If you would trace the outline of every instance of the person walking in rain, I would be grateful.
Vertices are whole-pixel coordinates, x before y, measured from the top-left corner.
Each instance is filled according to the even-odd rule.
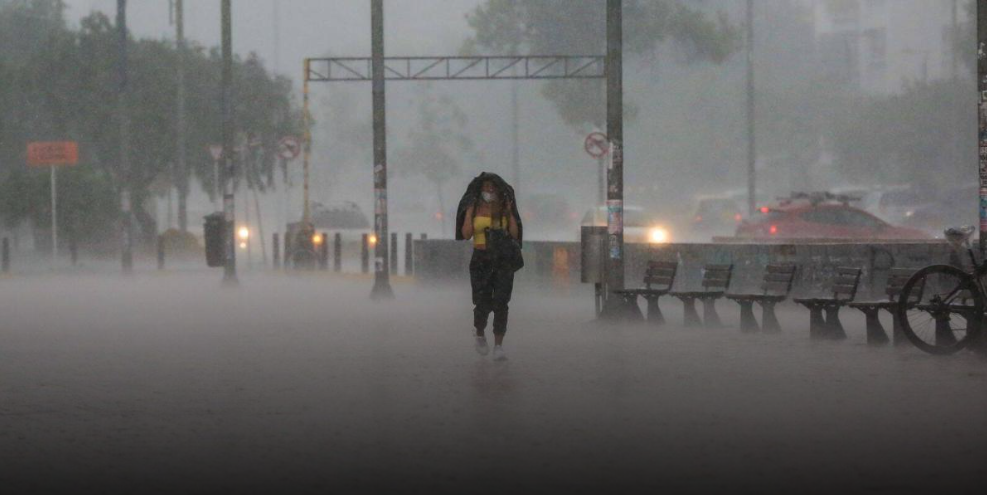
[[[507,360],[502,344],[507,328],[509,308],[513,287],[514,273],[521,266],[508,264],[492,244],[497,239],[506,239],[505,234],[515,241],[519,247],[523,232],[523,227],[517,207],[513,188],[497,175],[484,172],[470,183],[458,207],[456,240],[473,240],[474,251],[469,266],[474,308],[475,348],[478,353],[485,356],[490,353],[485,333],[490,313],[494,314],[493,323],[494,344],[493,358],[498,361]]]

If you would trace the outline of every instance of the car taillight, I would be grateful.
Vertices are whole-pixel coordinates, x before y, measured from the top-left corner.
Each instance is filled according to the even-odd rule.
[[[737,213],[739,214],[735,214],[734,219],[738,222],[742,221],[743,218],[741,214]]]
[[[763,214],[767,214],[770,212],[770,208],[765,206],[760,208],[760,212]]]
[[[769,231],[771,235],[776,235],[778,232],[778,227],[775,225],[771,225]]]

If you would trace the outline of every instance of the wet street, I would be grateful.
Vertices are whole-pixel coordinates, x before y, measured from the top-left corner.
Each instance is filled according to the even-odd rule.
[[[0,484],[6,493],[101,492],[235,493],[256,492],[364,493],[393,488],[395,493],[516,493],[522,489],[571,493],[638,493],[663,489],[681,493],[983,493],[987,486],[987,362],[969,354],[945,358],[926,355],[912,348],[867,347],[860,313],[845,311],[849,341],[810,342],[807,311],[786,306],[780,314],[785,333],[743,335],[736,329],[682,329],[680,303],[662,299],[669,326],[596,326],[590,294],[581,288],[565,295],[527,286],[516,287],[504,364],[476,354],[472,348],[470,295],[466,286],[427,290],[402,279],[394,283],[397,299],[384,305],[369,302],[370,279],[244,275],[240,289],[220,290],[218,274],[6,278],[0,282]],[[740,314],[729,300],[719,303],[724,321],[735,326]]]

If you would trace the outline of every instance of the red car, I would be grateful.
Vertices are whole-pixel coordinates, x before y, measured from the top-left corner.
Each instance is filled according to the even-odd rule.
[[[801,201],[799,202],[786,202],[776,207],[765,207],[749,221],[743,222],[737,229],[736,236],[746,238],[773,238],[788,239],[795,238],[879,240],[931,239],[929,235],[920,230],[910,228],[893,226],[863,210],[841,203],[818,203]]]

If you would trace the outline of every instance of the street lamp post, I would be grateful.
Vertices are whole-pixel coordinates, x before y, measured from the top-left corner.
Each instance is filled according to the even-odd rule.
[[[129,119],[127,108],[128,75],[127,52],[126,0],[117,0],[118,60],[118,79],[117,110],[120,138],[119,161],[120,186],[122,269],[125,274],[132,274],[133,264],[132,248],[133,242],[132,209],[131,203],[129,149],[130,144]]]
[[[372,88],[374,143],[374,166],[373,170],[374,186],[374,227],[376,240],[374,265],[375,269],[375,279],[370,298],[377,300],[394,298],[394,294],[389,281],[388,250],[389,245],[388,238],[386,129],[384,55],[383,0],[372,0],[371,7],[372,41]]]
[[[623,201],[623,155],[624,151],[623,132],[622,44],[622,0],[607,0],[607,55],[606,59],[607,101],[607,135],[609,142],[609,161],[607,169],[607,185],[606,198],[607,216],[606,275],[607,295],[602,317],[609,319],[619,319],[627,314],[628,309],[623,298],[615,296],[613,292],[624,288],[624,266],[625,260],[623,218],[624,214]]]

